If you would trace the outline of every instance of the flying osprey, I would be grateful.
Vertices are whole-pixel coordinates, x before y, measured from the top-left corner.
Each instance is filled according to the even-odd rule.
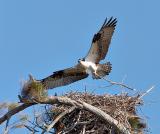
[[[108,62],[103,64],[99,64],[100,61],[104,59],[108,51],[108,50],[111,40],[114,30],[116,26],[117,21],[116,17],[114,20],[112,17],[107,21],[107,17],[105,20],[102,26],[98,32],[98,33],[95,34],[92,40],[92,44],[90,49],[88,53],[83,59],[79,59],[78,62],[78,64],[73,67],[58,71],[55,72],[51,75],[41,80],[37,80],[40,82],[44,85],[46,89],[50,89],[61,86],[67,85],[77,81],[85,78],[88,77],[89,74],[91,74],[93,79],[99,79],[109,74],[111,70],[111,64]]]
[[[89,74],[91,74],[93,79],[99,79],[109,74],[111,70],[111,64],[108,62],[103,64],[99,64],[100,61],[104,59],[108,51],[109,45],[111,41],[111,40],[117,21],[116,17],[114,20],[112,17],[107,21],[107,17],[104,22],[104,23],[98,32],[98,33],[95,34],[92,40],[92,44],[90,49],[87,55],[83,58],[78,60],[78,64],[70,68],[54,72],[53,74],[45,78],[40,80],[35,80],[41,83],[45,88],[46,89],[50,89],[55,88],[60,86],[64,86],[72,83],[85,78],[88,77]]]

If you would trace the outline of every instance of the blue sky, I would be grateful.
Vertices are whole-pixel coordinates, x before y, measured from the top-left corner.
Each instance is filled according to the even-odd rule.
[[[152,85],[156,85],[155,89],[146,96],[144,98],[144,105],[140,114],[146,119],[149,129],[153,134],[157,134],[160,127],[160,109],[159,107],[160,103],[159,92],[160,84],[160,75],[159,71],[160,65],[159,59],[160,55],[160,39],[159,35],[160,27],[159,28],[160,21],[159,8],[160,2],[157,0],[148,1],[144,0],[137,0],[131,1],[125,0],[121,1],[111,0],[113,1],[103,0],[98,1],[88,0],[83,0],[79,1],[71,0],[59,0],[55,1],[49,0],[46,1],[42,0],[0,0],[0,81],[0,88],[1,94],[0,101],[9,101],[13,102],[18,100],[17,95],[20,91],[20,82],[27,79],[29,72],[38,79],[44,78],[49,75],[54,71],[68,67],[69,67],[77,63],[77,59],[84,57],[90,47],[92,38],[95,32],[97,32],[106,17],[115,16],[118,20],[118,22],[106,60],[111,62],[113,65],[113,69],[108,78],[115,81],[121,81],[126,75],[125,83],[139,90],[139,92],[144,91],[151,87]],[[58,93],[59,95],[71,90],[83,91],[86,84],[88,92],[100,86],[108,84],[104,80],[96,81],[88,78],[65,87],[57,88],[50,91],[50,94]],[[123,90],[118,87],[113,87],[110,89],[96,89],[95,93],[119,93]],[[130,92],[134,94],[136,92]]]

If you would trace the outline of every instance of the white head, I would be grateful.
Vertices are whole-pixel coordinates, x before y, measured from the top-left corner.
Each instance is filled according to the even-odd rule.
[[[85,58],[81,58],[83,59],[78,59],[78,63],[83,64],[81,63],[85,62]]]

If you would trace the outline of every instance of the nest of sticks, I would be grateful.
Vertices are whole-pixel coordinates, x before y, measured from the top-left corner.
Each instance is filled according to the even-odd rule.
[[[128,130],[131,133],[143,134],[143,132],[146,127],[146,125],[142,120],[137,114],[136,107],[141,105],[143,104],[142,100],[140,100],[139,96],[130,96],[127,94],[112,95],[108,94],[101,95],[97,95],[85,92],[81,93],[82,92],[71,92],[66,94],[62,97],[66,97],[71,99],[77,102],[79,101],[87,103],[101,110],[113,118],[119,122],[117,123],[123,124]],[[90,112],[82,108],[83,109],[77,108],[73,109],[69,112],[66,114],[62,114],[66,111],[71,109],[71,106],[64,105],[60,104],[55,104],[47,107],[44,115],[43,116],[43,120],[48,123],[46,124],[50,124],[55,120],[59,119],[58,120],[53,127],[55,133],[58,134],[118,134],[122,133],[112,124],[104,122],[105,121],[97,116],[97,115]],[[61,118],[56,118],[62,115]]]

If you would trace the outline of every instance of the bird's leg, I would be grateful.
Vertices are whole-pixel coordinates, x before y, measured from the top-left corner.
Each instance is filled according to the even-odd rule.
[[[96,69],[92,74],[93,78],[96,79],[101,79],[101,76],[97,74]]]
[[[98,75],[96,71],[95,69],[94,74],[95,76],[99,76]]]

